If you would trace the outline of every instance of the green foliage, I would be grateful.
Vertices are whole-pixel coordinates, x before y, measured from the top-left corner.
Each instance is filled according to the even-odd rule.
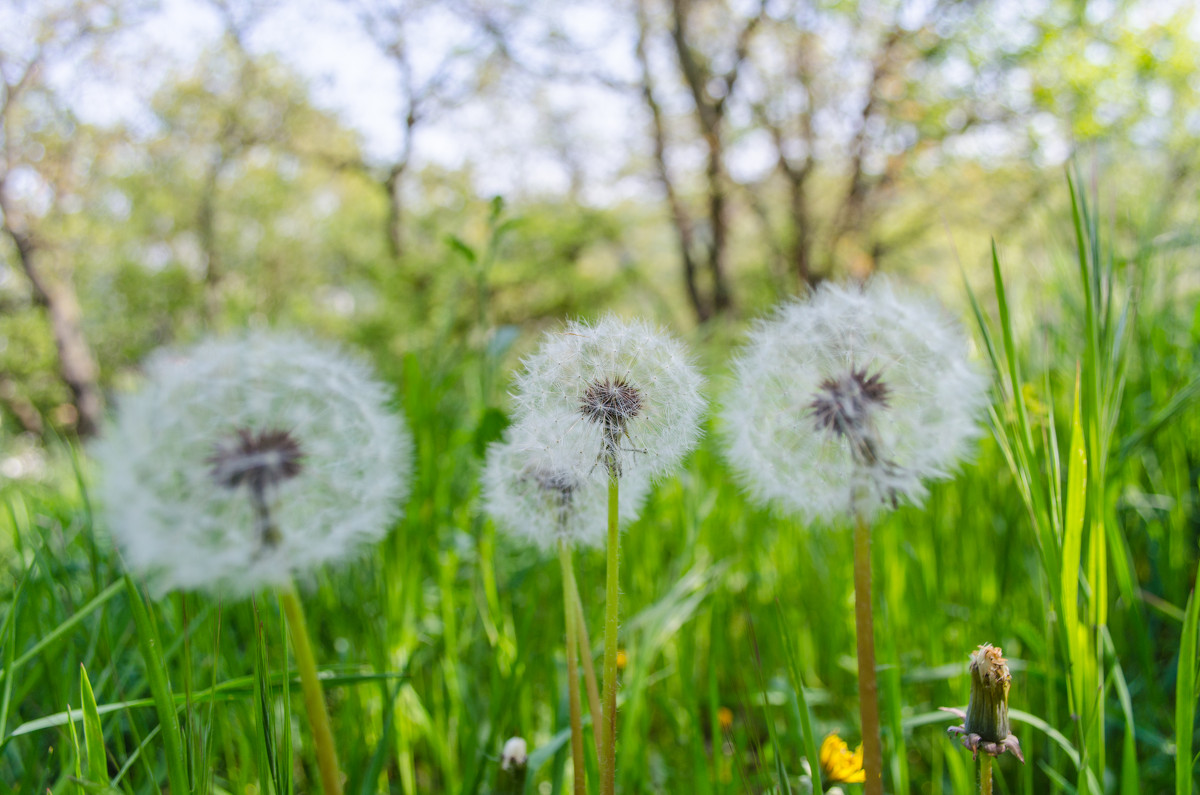
[[[927,782],[934,793],[970,787],[969,757],[941,735],[945,717],[934,708],[965,699],[965,654],[983,640],[1002,645],[1013,662],[1012,716],[1029,765],[1000,760],[995,773],[1008,791],[1095,790],[1110,774],[1125,790],[1160,791],[1191,780],[1189,740],[1195,708],[1195,604],[1187,601],[1196,565],[1198,421],[1193,412],[1163,410],[1189,401],[1199,340],[1173,294],[1146,275],[1137,322],[1126,324],[1127,367],[1123,390],[1101,389],[1098,403],[1086,350],[1072,354],[1071,340],[1105,339],[1102,301],[1093,301],[1096,336],[1070,311],[1049,318],[1036,345],[1019,331],[1031,305],[1012,301],[1013,274],[995,281],[1000,333],[982,337],[996,364],[998,437],[956,481],[936,487],[925,510],[902,509],[879,525],[875,540],[887,752],[893,791]],[[499,536],[481,511],[476,482],[485,443],[501,426],[511,338],[463,312],[436,347],[417,347],[396,359],[391,337],[366,337],[382,369],[397,382],[417,440],[417,480],[404,518],[382,545],[353,566],[318,574],[302,589],[351,792],[405,791],[486,792],[502,741],[515,733],[531,742],[530,787],[563,781],[567,724],[558,568]],[[835,727],[853,742],[856,710],[850,538],[752,508],[732,485],[712,434],[680,475],[661,486],[623,541],[621,646],[626,653],[619,754],[622,791],[722,793],[795,789],[805,759]],[[21,792],[63,788],[78,770],[94,781],[98,745],[121,769],[112,784],[125,793],[155,792],[176,775],[199,791],[242,791],[251,783],[281,794],[311,788],[316,775],[307,734],[290,735],[299,685],[287,668],[285,627],[276,611],[196,596],[163,600],[148,610],[121,575],[104,532],[92,533],[81,498],[68,488],[10,490],[2,523],[12,547],[4,597],[3,765]],[[1097,632],[1096,543],[1107,543],[1109,573],[1121,539],[1134,579],[1134,606],[1118,587],[1105,598],[1109,617]],[[604,562],[593,554],[581,559],[580,585],[594,641],[600,628]],[[493,209],[490,233],[462,240],[462,260],[482,262],[516,234]],[[1078,265],[1044,300],[1048,307],[1087,303]],[[101,702],[69,714],[82,664]],[[1136,266],[1114,255],[1115,272],[1099,279],[1106,292]],[[1092,446],[1093,430],[1111,428],[1109,444]],[[1109,459],[1103,482],[1094,477],[1096,455]],[[723,362],[727,346],[720,342],[703,357]],[[1106,401],[1116,401],[1103,423],[1091,420]],[[69,734],[81,718],[77,757]]]

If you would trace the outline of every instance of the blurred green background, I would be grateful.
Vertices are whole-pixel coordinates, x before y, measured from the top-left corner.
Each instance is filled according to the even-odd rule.
[[[530,792],[562,791],[566,716],[560,584],[554,564],[496,534],[477,496],[482,453],[506,424],[510,373],[546,327],[612,310],[663,322],[692,344],[719,402],[730,356],[750,318],[821,281],[887,273],[936,293],[962,316],[982,365],[996,370],[994,430],[956,481],[936,487],[926,509],[903,508],[876,528],[875,577],[888,792],[970,792],[970,757],[946,738],[936,707],[966,702],[965,655],[983,641],[1003,646],[1014,667],[1012,705],[1036,719],[1015,724],[1029,764],[998,763],[999,792],[1190,792],[1196,647],[1184,646],[1200,529],[1200,273],[1196,222],[1200,201],[1200,20],[1190,2],[532,2],[16,0],[0,8],[0,607],[0,781],[20,792],[74,792],[80,757],[65,721],[36,722],[80,705],[81,663],[101,706],[108,780],[119,792],[154,793],[166,782],[153,709],[132,703],[148,693],[114,549],[86,501],[86,440],[152,349],[250,325],[299,329],[362,349],[392,384],[417,438],[416,484],[403,521],[353,568],[322,571],[304,586],[320,662],[339,676],[328,697],[352,792],[489,792],[502,740],[519,733],[537,750]],[[625,792],[766,792],[801,787],[803,747],[788,652],[795,656],[818,727],[857,742],[850,536],[751,507],[732,483],[712,431],[680,475],[663,484],[624,541],[621,781]],[[277,604],[178,595],[154,605],[173,686],[190,697],[182,720],[196,792],[316,791],[306,727],[283,711],[282,685],[255,662],[258,646],[277,675],[286,660]],[[580,576],[594,640],[600,638],[603,562],[583,555]],[[1067,463],[1086,450],[1085,485],[1072,492]],[[1064,616],[1063,583],[1078,579],[1077,616]],[[1073,536],[1065,503],[1086,504]],[[988,339],[973,315],[965,283],[973,287]],[[991,239],[998,241],[1003,292],[992,268]],[[223,682],[218,699],[196,696]]]

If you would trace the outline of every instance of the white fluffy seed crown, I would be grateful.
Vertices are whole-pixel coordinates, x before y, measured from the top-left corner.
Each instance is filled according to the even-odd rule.
[[[703,381],[680,342],[642,320],[626,321],[608,315],[594,324],[572,322],[562,331],[548,333],[538,351],[524,361],[524,370],[516,377],[514,422],[504,441],[491,447],[483,481],[488,510],[509,533],[545,549],[562,540],[572,545],[602,546],[606,540],[609,468],[620,476],[619,517],[624,524],[635,519],[654,478],[670,473],[699,438],[699,422],[705,403],[700,391]]]
[[[726,398],[721,422],[727,457],[752,495],[763,502],[772,502],[806,518],[827,520],[856,512],[867,517],[900,501],[919,503],[926,494],[924,479],[947,477],[978,434],[978,419],[986,404],[986,380],[968,361],[965,337],[959,326],[935,302],[896,291],[886,279],[877,276],[864,287],[823,285],[808,299],[782,305],[771,317],[756,324],[735,365],[735,383]],[[846,401],[847,383],[855,383],[854,401]]]
[[[646,322],[607,316],[593,324],[571,321],[563,331],[548,333],[538,351],[526,359],[514,386],[518,420],[539,426],[538,437],[576,448],[574,467],[581,470],[603,469],[607,447],[606,436],[615,436],[615,452],[622,478],[635,475],[655,478],[671,471],[699,439],[699,423],[705,404],[701,391],[703,380],[680,342]]]
[[[147,361],[141,389],[118,400],[116,416],[90,450],[98,466],[96,493],[103,517],[131,570],[146,575],[157,592],[198,588],[241,596],[286,581],[295,573],[351,555],[361,545],[381,538],[398,516],[409,485],[412,440],[402,420],[389,408],[391,394],[360,361],[335,348],[279,334],[257,333],[235,338],[206,341],[185,350],[160,350]],[[293,476],[272,480],[257,503],[247,484],[220,477],[215,464],[241,436],[259,440],[269,434],[285,434],[300,455]],[[262,522],[271,522],[272,543],[264,544]]]

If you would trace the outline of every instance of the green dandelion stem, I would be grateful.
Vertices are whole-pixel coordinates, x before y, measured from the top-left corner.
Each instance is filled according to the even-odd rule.
[[[289,583],[279,589],[279,597],[285,613],[292,640],[294,656],[301,681],[304,698],[325,795],[342,795],[341,776],[329,718],[308,633],[304,610],[293,584]]]
[[[584,749],[582,725],[582,709],[577,658],[578,652],[577,615],[569,581],[573,578],[570,549],[565,543],[559,542],[559,554],[563,579],[564,613],[566,629],[566,656],[567,664],[572,753],[575,795],[586,795]]]
[[[856,626],[861,726],[863,750],[863,767],[865,772],[864,795],[882,795],[882,752],[881,748],[871,590],[870,527],[862,516],[856,518],[854,541],[854,566]]]
[[[618,511],[619,483],[615,469],[610,466],[609,485],[607,558],[605,635],[604,648],[604,700],[602,721],[603,725],[603,751],[600,762],[602,774],[601,795],[615,795],[616,763],[617,652],[619,579],[618,575],[619,555],[619,538]]]
[[[592,655],[592,648],[582,603],[572,565],[568,581],[577,616],[576,623],[580,648],[580,656],[583,666],[589,710],[592,717],[593,733],[598,761],[603,753],[599,728],[603,722],[599,687]]]
[[[992,783],[992,757],[986,753],[981,756],[980,763],[980,795],[992,795],[993,790]]]

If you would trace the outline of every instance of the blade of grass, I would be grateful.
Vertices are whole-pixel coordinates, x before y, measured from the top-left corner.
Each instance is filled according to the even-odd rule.
[[[156,627],[143,601],[139,590],[131,576],[126,575],[124,581],[129,603],[135,622],[140,650],[162,731],[169,781],[172,792],[190,792],[190,787],[176,705],[172,696]]]
[[[107,783],[107,759],[102,728],[93,691],[84,666],[80,664],[81,686],[81,699],[85,745],[87,758],[87,777],[90,781]]]
[[[15,670],[14,658],[16,642],[16,630],[19,607],[25,584],[28,578],[28,572],[21,579],[12,597],[10,607],[6,615],[3,630],[0,634],[0,638],[3,638],[5,669],[10,672]],[[7,740],[7,720],[12,701],[13,681],[16,676],[8,675],[3,678],[3,690],[0,694],[0,750],[2,750]]]
[[[812,726],[812,714],[804,690],[802,676],[796,663],[793,651],[794,647],[784,619],[782,608],[778,598],[776,598],[776,613],[785,653],[785,658],[792,687],[800,706],[800,715],[804,746],[803,751],[809,761],[814,795],[823,795],[823,785],[821,781],[819,752]]]
[[[1197,628],[1200,621],[1200,606],[1193,592],[1189,597],[1185,611],[1185,618],[1181,636],[1176,678],[1175,727],[1175,771],[1176,795],[1191,795],[1193,788],[1193,735],[1197,698],[1196,686],[1197,664]]]

